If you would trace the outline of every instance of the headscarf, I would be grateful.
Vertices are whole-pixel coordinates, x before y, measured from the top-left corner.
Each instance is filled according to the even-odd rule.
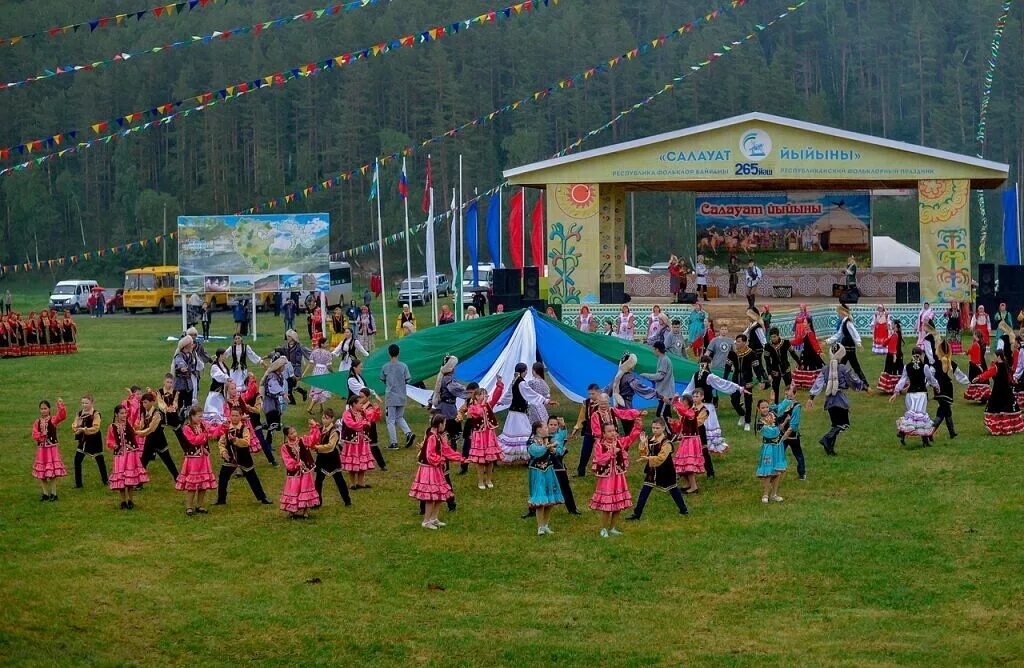
[[[266,373],[272,373],[277,372],[283,369],[288,362],[287,358],[280,356],[275,359],[269,366]]]
[[[838,343],[834,343],[830,349],[831,355],[829,366],[829,377],[825,387],[826,396],[835,396],[840,391],[839,380],[839,366],[842,362],[846,353],[845,347]]]
[[[625,402],[620,393],[619,388],[619,384],[622,377],[636,366],[637,362],[637,358],[635,354],[627,352],[622,357],[619,363],[617,372],[613,380],[612,387],[613,398],[616,405],[625,406]]]
[[[185,335],[178,341],[176,350],[176,354],[181,354],[184,348],[194,343],[193,338],[189,335]]]
[[[445,375],[449,375],[453,373],[458,363],[458,357],[449,354],[444,357],[442,365],[439,370],[430,402],[432,406],[437,407],[440,403],[440,392],[442,380]]]

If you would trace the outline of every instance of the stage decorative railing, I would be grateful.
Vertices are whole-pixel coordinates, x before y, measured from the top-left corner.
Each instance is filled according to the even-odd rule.
[[[772,268],[764,270],[764,276],[758,290],[759,295],[773,299],[777,287],[783,289],[789,288],[793,297],[832,297],[833,285],[845,283],[842,270],[827,269],[792,268],[788,269]],[[920,278],[918,269],[865,269],[858,273],[858,286],[864,298],[887,297],[891,299],[896,293],[896,284],[900,282],[917,283]],[[665,274],[643,274],[625,276],[625,292],[636,298],[656,297],[668,297],[671,293],[669,276]],[[717,287],[720,295],[725,295],[728,289],[728,272],[721,270],[711,270],[709,284]],[[739,289],[742,295],[742,274]],[[693,280],[691,276],[690,287],[692,291]]]

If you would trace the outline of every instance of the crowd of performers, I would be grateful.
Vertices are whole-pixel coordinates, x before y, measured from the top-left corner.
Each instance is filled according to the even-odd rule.
[[[421,526],[431,531],[445,526],[439,511],[457,508],[451,473],[475,469],[478,490],[493,490],[495,466],[526,465],[528,488],[526,517],[536,517],[538,535],[551,534],[552,508],[562,504],[570,514],[579,514],[565,459],[570,442],[581,439],[576,477],[595,475],[598,481],[588,506],[601,514],[601,537],[619,535],[621,514],[632,508],[627,520],[640,520],[653,489],[668,493],[680,514],[688,514],[685,496],[699,494],[698,477],[715,477],[714,456],[728,452],[719,417],[719,398],[727,394],[743,430],[758,432],[761,444],[755,474],[762,482],[762,503],[782,502],[779,490],[791,452],[801,481],[808,475],[801,440],[802,415],[821,396],[831,427],[817,442],[833,457],[839,436],[850,427],[850,391],[872,392],[857,357],[864,345],[847,308],[840,304],[838,330],[826,340],[827,364],[809,312],[802,307],[791,340],[770,325],[770,313],[751,308],[746,329],[731,339],[724,326],[716,334],[710,319],[694,318],[703,328],[701,345],[686,347],[699,356],[699,365],[682,394],[677,394],[669,353],[681,344],[680,322],[661,318],[651,345],[659,362],[654,373],[637,374],[635,355],[626,353],[608,385],[591,384],[573,427],[547,413],[553,402],[543,363],[519,363],[507,383],[499,376],[493,391],[457,380],[457,357],[444,357],[429,401],[430,425],[418,440],[404,418],[410,374],[395,344],[378,380],[387,388],[383,399],[366,386],[361,359],[368,354],[359,337],[344,329],[339,339],[317,338],[316,347],[303,346],[294,331],[287,332],[285,344],[262,356],[236,335],[230,347],[209,353],[193,329],[179,340],[169,371],[156,389],[132,386],[107,423],[88,394],[72,419],[75,487],[83,487],[83,462],[94,459],[101,482],[117,492],[122,510],[135,508],[134,492],[150,482],[149,465],[159,458],[177,489],[184,493],[187,516],[207,514],[206,494],[216,492],[215,506],[226,504],[232,480],[243,477],[257,502],[271,504],[254,462],[261,453],[273,467],[283,464],[285,482],[277,505],[292,518],[301,519],[324,503],[324,484],[330,477],[344,506],[352,505],[351,490],[370,489],[369,472],[387,468],[376,427],[385,420],[389,449],[410,448],[419,440],[416,472],[408,495],[420,502]],[[1024,432],[1024,356],[1019,355],[1023,340],[1004,317],[989,336],[1000,341],[989,364],[987,340],[976,316],[966,375],[953,359],[953,346],[935,330],[931,308],[923,309],[909,361],[903,358],[903,328],[878,306],[870,350],[887,358],[877,388],[895,398],[906,391],[906,411],[896,424],[900,441],[916,435],[928,446],[943,423],[955,439],[953,381],[967,385],[967,400],[986,403],[985,425],[994,436]],[[61,400],[54,405],[42,400],[32,431],[38,449],[32,473],[42,484],[42,501],[57,501],[56,479],[67,475],[59,450],[58,426],[70,416]],[[298,385],[305,372],[326,373],[334,366],[348,374],[348,400],[340,416],[324,405],[331,393]],[[635,505],[625,474],[633,462],[645,468]],[[652,415],[632,407],[637,397],[658,401]],[[170,448],[172,437],[185,455],[179,469]],[[306,414],[285,426],[283,414],[304,409]],[[930,388],[938,405],[934,419],[928,410]],[[202,402],[200,380],[205,370],[210,380]],[[756,388],[769,393],[770,398],[753,402]],[[806,404],[796,398],[800,387],[810,391]],[[108,449],[113,460],[109,475],[104,455]],[[214,452],[221,466],[214,472]]]
[[[23,319],[19,312],[8,311],[0,317],[0,357],[15,357],[68,354],[77,352],[77,327],[69,311],[63,311],[62,315],[53,309],[32,311]]]

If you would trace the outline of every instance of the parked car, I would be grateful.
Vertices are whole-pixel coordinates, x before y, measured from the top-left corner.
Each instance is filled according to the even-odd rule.
[[[445,297],[449,295],[452,290],[446,275],[442,273],[438,273],[436,276],[436,291],[438,297]],[[427,287],[429,292],[428,274],[422,274],[419,278]]]
[[[430,302],[431,298],[431,293],[425,279],[414,279],[410,282],[408,279],[402,281],[399,288],[398,299],[398,305],[409,304],[412,306],[419,305],[424,305]]]
[[[50,308],[61,310],[66,309],[74,313],[87,309],[88,300],[93,288],[99,286],[95,280],[69,280],[58,282],[51,292],[49,299]]]
[[[492,273],[494,269],[494,265],[490,263],[481,263],[478,268],[478,276],[479,280],[478,285],[474,286],[473,280],[472,267],[466,267],[463,274],[462,299],[464,308],[472,303],[473,293],[482,290],[489,294],[492,283]]]
[[[122,287],[117,289],[104,289],[105,305],[105,312],[109,314],[114,314],[120,311],[124,310],[123,295],[124,291]]]

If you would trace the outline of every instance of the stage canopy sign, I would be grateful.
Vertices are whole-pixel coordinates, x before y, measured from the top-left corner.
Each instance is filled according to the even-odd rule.
[[[182,293],[224,293],[245,294],[265,292],[329,290],[329,213],[308,214],[180,216],[178,220],[178,246],[180,289]]]

